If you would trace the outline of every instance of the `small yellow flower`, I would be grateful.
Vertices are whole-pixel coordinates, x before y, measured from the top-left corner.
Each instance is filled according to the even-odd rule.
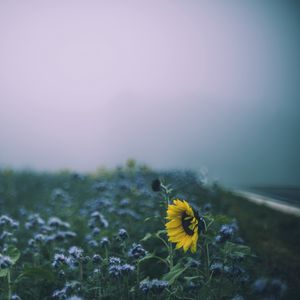
[[[190,248],[192,253],[195,253],[196,251],[198,236],[198,220],[199,218],[197,214],[187,202],[184,200],[175,199],[173,203],[168,205],[167,215],[166,219],[170,221],[165,224],[170,243],[171,242],[176,243],[176,249],[183,248],[185,253]]]

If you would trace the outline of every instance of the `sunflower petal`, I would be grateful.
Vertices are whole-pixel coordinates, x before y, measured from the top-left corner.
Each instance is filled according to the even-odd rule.
[[[176,248],[177,249],[178,249],[184,246],[187,240],[191,238],[187,235],[177,243]]]
[[[169,242],[176,243],[176,249],[183,248],[183,251],[186,252],[190,249],[192,253],[196,252],[198,237],[198,221],[196,217],[192,208],[187,201],[178,199],[174,199],[172,204],[168,205],[166,220],[168,220],[165,225],[167,232]]]
[[[190,238],[186,240],[183,246],[183,247],[184,252],[188,252],[187,251],[190,247],[193,242],[193,240],[194,239]]]
[[[174,227],[173,226],[177,227],[177,226],[181,225],[181,221],[180,218],[173,218],[173,219],[166,223],[166,226],[170,228]]]

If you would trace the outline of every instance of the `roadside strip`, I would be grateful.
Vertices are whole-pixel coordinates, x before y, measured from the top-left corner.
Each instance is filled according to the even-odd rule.
[[[239,190],[235,190],[234,193],[239,196],[241,196],[247,199],[252,202],[262,205],[264,205],[273,209],[276,210],[289,214],[300,217],[300,208],[288,204],[281,201],[277,200],[257,194],[245,191]]]

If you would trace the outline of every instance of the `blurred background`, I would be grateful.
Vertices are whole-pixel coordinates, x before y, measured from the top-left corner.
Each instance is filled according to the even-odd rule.
[[[173,168],[190,168],[197,171],[207,168],[209,176],[228,186],[265,185],[296,186],[300,181],[300,144],[299,139],[300,115],[300,7],[297,1],[91,1],[0,1],[0,166],[21,169],[54,170],[66,168],[79,171],[92,171],[101,166],[114,167],[132,158],[158,169]]]

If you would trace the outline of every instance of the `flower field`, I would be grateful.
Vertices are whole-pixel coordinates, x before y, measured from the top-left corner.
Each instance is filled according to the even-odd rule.
[[[51,173],[0,171],[0,299],[30,300],[55,299],[207,299],[296,299],[298,295],[294,288],[297,284],[297,270],[275,268],[270,261],[280,264],[280,257],[272,256],[262,245],[261,240],[255,241],[250,222],[245,227],[248,215],[242,215],[256,209],[253,205],[245,211],[237,204],[239,199],[216,185],[204,186],[194,173],[187,171],[156,172],[132,162],[114,170],[101,170],[93,174],[85,175],[69,172]],[[266,228],[256,234],[262,239]],[[294,267],[300,261],[295,254]],[[268,221],[270,211],[264,214]]]

